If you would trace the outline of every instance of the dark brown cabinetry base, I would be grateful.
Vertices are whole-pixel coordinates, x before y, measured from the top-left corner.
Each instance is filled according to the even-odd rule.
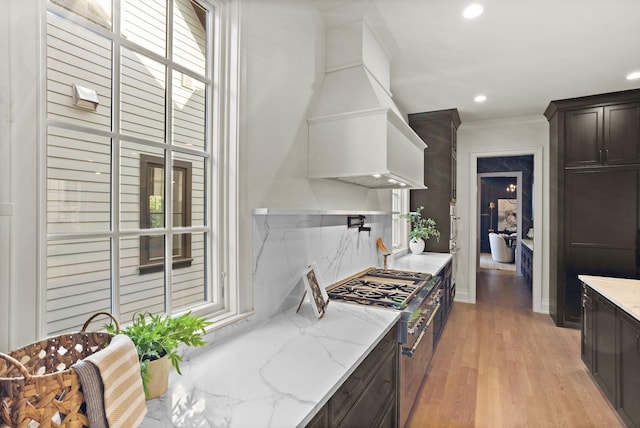
[[[399,345],[396,336],[395,326],[388,333],[331,398],[327,404],[321,409],[307,426],[315,428],[340,427],[378,427],[393,428],[398,426]]]
[[[583,301],[581,342],[582,358],[597,384],[616,409],[619,415],[629,427],[640,427],[640,322],[626,312],[585,284],[583,284]]]
[[[521,267],[523,276],[529,290],[532,290],[533,268],[533,252],[528,246],[523,244],[521,247]]]

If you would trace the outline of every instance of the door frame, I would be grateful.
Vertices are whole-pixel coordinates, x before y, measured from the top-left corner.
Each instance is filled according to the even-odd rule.
[[[478,225],[478,214],[477,162],[478,158],[533,155],[534,159],[533,188],[533,194],[534,242],[532,282],[532,306],[534,312],[543,313],[548,313],[548,301],[544,302],[542,290],[543,268],[542,260],[547,256],[544,251],[543,233],[546,226],[543,216],[544,201],[543,196],[543,147],[510,150],[501,150],[473,151],[469,153],[469,208],[467,214],[469,218],[469,237],[477,235]],[[478,244],[469,246],[469,257],[466,261],[469,276],[468,303],[476,303],[477,270]]]

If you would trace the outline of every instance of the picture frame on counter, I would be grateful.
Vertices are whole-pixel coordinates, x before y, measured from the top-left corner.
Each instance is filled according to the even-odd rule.
[[[318,274],[317,264],[313,263],[304,270],[303,275],[303,281],[305,285],[305,293],[298,307],[298,311],[307,294],[310,296],[309,300],[314,313],[317,318],[321,318],[324,316],[329,300],[329,298],[325,288],[321,285],[322,283]]]

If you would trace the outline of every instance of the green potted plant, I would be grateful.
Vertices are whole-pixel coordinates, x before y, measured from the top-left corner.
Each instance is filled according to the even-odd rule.
[[[410,224],[411,229],[409,234],[410,238],[409,247],[413,255],[423,253],[426,243],[424,241],[432,236],[436,237],[438,243],[440,238],[440,233],[436,228],[436,222],[430,218],[423,218],[421,213],[424,207],[420,206],[413,212],[401,214],[400,217],[408,220]]]
[[[190,311],[174,318],[168,315],[156,315],[147,312],[134,314],[132,323],[120,331],[131,338],[137,349],[140,365],[141,375],[145,392],[147,399],[155,398],[165,393],[168,388],[168,379],[169,365],[173,366],[179,374],[181,374],[179,363],[183,360],[178,351],[179,344],[193,347],[202,346],[208,343],[201,338],[206,332],[205,328],[212,323],[204,317],[192,316]],[[115,335],[115,326],[111,323],[106,330]]]

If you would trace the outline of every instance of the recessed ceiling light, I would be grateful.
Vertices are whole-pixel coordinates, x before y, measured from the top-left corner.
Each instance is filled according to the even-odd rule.
[[[374,174],[371,176],[377,179],[381,177],[381,174]]]
[[[480,103],[486,101],[487,97],[484,95],[477,95],[474,99],[474,101]]]
[[[464,10],[463,13],[463,17],[467,19],[473,19],[479,17],[484,11],[484,7],[480,4],[476,3],[468,5]]]
[[[627,80],[631,80],[640,79],[640,71],[636,71],[627,75],[626,78]]]

